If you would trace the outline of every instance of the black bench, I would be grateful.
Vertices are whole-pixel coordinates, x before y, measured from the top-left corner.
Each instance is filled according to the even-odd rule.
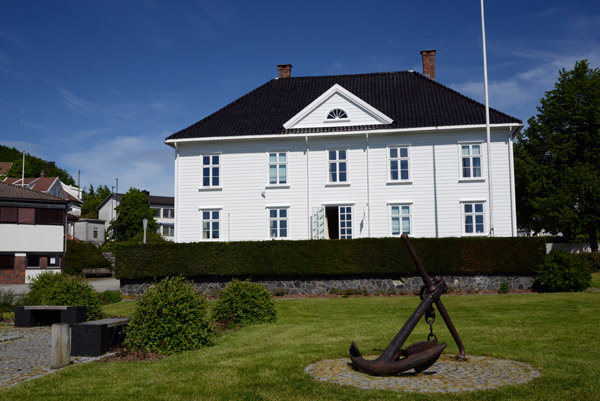
[[[15,307],[15,327],[32,327],[40,325],[50,325],[54,323],[67,323],[72,326],[72,325],[86,321],[86,306],[62,306],[40,305],[35,306],[19,306]]]
[[[111,347],[120,345],[124,339],[123,329],[129,323],[129,318],[108,318],[106,319],[96,320],[73,325],[71,333],[71,356],[99,356],[108,351]]]

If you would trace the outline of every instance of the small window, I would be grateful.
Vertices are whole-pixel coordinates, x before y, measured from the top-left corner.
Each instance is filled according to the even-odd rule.
[[[352,239],[352,206],[339,206],[339,239]]]
[[[485,222],[484,203],[463,203],[463,210],[464,234],[469,235],[481,235],[485,234]]]
[[[329,150],[328,153],[328,160],[329,182],[332,183],[344,183],[348,181],[348,168],[347,150]]]
[[[4,207],[0,207],[0,223],[17,223],[18,221],[18,208],[16,207],[6,207],[2,206]]]
[[[202,210],[202,223],[203,239],[220,239],[220,210]]]
[[[287,152],[273,152],[268,154],[269,182],[270,185],[280,185],[287,184]]]
[[[36,224],[51,225],[60,225],[64,224],[64,217],[65,219],[64,211],[59,209],[36,209]]]
[[[478,178],[482,178],[481,153],[481,145],[477,144],[462,144],[461,147],[461,173],[463,179]]]
[[[98,227],[94,227],[93,230],[93,237],[94,239],[98,239],[99,234],[99,230]]]
[[[389,160],[389,181],[408,181],[410,177],[409,172],[409,151],[408,147],[391,147],[388,154]]]
[[[328,113],[327,118],[329,120],[333,120],[346,119],[348,118],[347,114],[344,110],[337,108],[332,110]]]
[[[30,254],[28,255],[27,256],[27,267],[40,267],[40,255]]]
[[[203,155],[202,158],[202,186],[206,188],[215,187],[219,187],[220,183],[220,155]]]
[[[51,255],[47,256],[47,266],[50,267],[55,267],[59,266],[59,260],[60,260],[59,256],[55,255]]]
[[[13,269],[14,267],[14,255],[12,254],[0,254],[0,269]]]
[[[171,237],[174,236],[174,227],[172,226],[162,226],[162,235],[167,237]]]
[[[287,208],[272,208],[268,209],[269,215],[269,226],[270,238],[288,238],[288,212]]]
[[[170,208],[164,208],[163,211],[163,218],[170,218],[170,219],[174,218],[174,209]]]
[[[391,227],[391,236],[399,236],[403,234],[411,235],[411,205],[390,205]]]

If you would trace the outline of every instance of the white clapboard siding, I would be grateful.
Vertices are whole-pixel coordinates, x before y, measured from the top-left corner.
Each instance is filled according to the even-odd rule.
[[[262,139],[253,138],[232,140],[185,142],[178,144],[176,159],[176,242],[190,242],[202,240],[201,210],[219,208],[221,215],[220,241],[269,240],[268,207],[284,207],[288,209],[289,240],[310,239],[311,214],[314,207],[347,205],[353,208],[353,238],[390,236],[390,204],[411,204],[412,237],[446,237],[463,235],[462,201],[477,201],[485,203],[486,219],[486,236],[490,222],[490,212],[486,135],[484,129],[462,129],[456,130],[361,134],[357,135],[339,134]],[[511,202],[513,188],[510,175],[509,134],[508,129],[492,129],[492,157],[494,196],[494,223],[496,236],[513,236],[514,206]],[[482,178],[474,181],[460,180],[460,143],[481,143]],[[409,146],[410,180],[406,183],[389,183],[388,146]],[[328,150],[348,150],[348,182],[342,185],[333,185],[328,182]],[[268,182],[268,151],[287,152],[288,185],[271,187]],[[201,189],[202,158],[206,154],[220,154],[221,187],[217,189]]]

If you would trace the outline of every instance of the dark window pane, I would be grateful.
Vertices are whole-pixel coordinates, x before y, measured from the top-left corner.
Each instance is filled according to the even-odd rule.
[[[204,156],[203,159],[203,165],[208,166],[206,165],[210,165],[210,156]]]
[[[400,156],[404,158],[408,157],[408,149],[406,148],[400,148]]]
[[[0,222],[11,223],[17,223],[18,219],[18,208],[16,207],[0,207]]]

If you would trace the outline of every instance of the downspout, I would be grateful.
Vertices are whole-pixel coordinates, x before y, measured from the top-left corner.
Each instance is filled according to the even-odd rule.
[[[311,224],[311,219],[310,196],[310,172],[309,165],[310,167],[309,160],[309,147],[308,136],[305,136],[306,150],[306,178],[307,192],[306,190],[307,196],[307,239],[312,239]]]
[[[509,171],[510,175],[510,183],[511,205],[511,213],[512,235],[513,237],[517,236],[517,230],[516,207],[515,180],[514,163],[513,137],[515,133],[511,132],[511,129],[509,128],[508,136],[509,154],[509,161],[510,167]]]
[[[369,153],[369,134],[367,133],[365,134],[366,140],[366,152],[367,174],[367,210],[368,226],[367,224],[368,230],[368,237],[371,237],[371,215],[370,192],[370,176]]]
[[[174,242],[178,242],[178,232],[179,222],[178,224],[179,217],[178,196],[179,160],[179,151],[177,146],[177,142],[174,142],[175,158],[175,171],[174,194],[174,211],[175,215],[174,236]]]

